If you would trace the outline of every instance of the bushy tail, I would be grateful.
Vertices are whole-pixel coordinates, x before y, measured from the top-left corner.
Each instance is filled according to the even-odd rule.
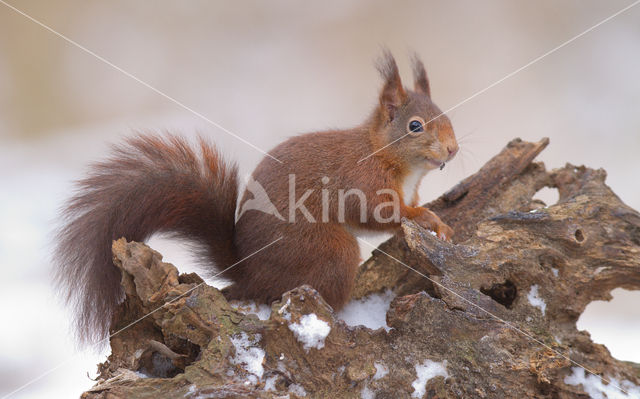
[[[104,162],[93,165],[88,176],[78,182],[79,191],[68,202],[63,212],[64,224],[57,237],[55,278],[58,285],[66,292],[66,299],[77,309],[76,327],[82,342],[103,338],[107,335],[114,310],[123,298],[120,273],[113,264],[111,248],[113,240],[124,237],[128,240],[144,241],[157,232],[163,232],[194,241],[202,251],[203,258],[224,268],[237,260],[233,243],[235,213],[238,191],[237,167],[226,163],[214,147],[199,139],[199,149],[194,149],[185,139],[175,136],[160,137],[147,135],[140,135],[127,141],[125,145],[114,147],[112,156]]]

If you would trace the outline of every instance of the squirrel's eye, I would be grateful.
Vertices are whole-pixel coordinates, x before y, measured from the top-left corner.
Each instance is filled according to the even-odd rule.
[[[411,133],[415,133],[424,131],[423,126],[423,125],[420,121],[416,120],[412,120],[409,124],[409,129]]]

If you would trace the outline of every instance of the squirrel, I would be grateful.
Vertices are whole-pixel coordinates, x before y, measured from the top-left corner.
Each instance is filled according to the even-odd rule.
[[[237,165],[226,161],[218,150],[201,137],[196,146],[177,135],[140,134],[113,148],[111,157],[92,166],[87,177],[77,182],[78,191],[67,203],[62,213],[64,222],[58,233],[54,256],[56,284],[77,309],[75,324],[81,340],[100,339],[108,335],[112,316],[124,296],[120,283],[121,275],[112,262],[111,242],[122,237],[134,241],[144,241],[156,233],[165,233],[195,242],[199,256],[213,273],[232,266],[221,275],[233,283],[222,291],[228,299],[250,299],[266,303],[279,299],[284,292],[304,284],[312,285],[336,312],[349,300],[361,256],[356,236],[362,231],[386,232],[397,230],[403,218],[411,219],[445,239],[450,239],[454,232],[431,211],[418,205],[417,189],[421,179],[429,171],[443,166],[458,152],[458,144],[450,121],[431,100],[430,84],[423,64],[415,54],[412,59],[414,90],[403,87],[396,62],[389,50],[384,50],[377,67],[384,81],[376,107],[364,123],[351,129],[309,133],[293,137],[276,146],[257,166],[240,201]],[[255,207],[257,196],[269,202],[269,207]]]

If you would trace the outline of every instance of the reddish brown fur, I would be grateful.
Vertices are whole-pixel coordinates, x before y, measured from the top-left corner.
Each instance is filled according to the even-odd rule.
[[[77,307],[78,316],[76,322],[81,338],[85,340],[105,337],[114,308],[122,298],[119,271],[112,265],[111,241],[124,236],[129,240],[144,241],[156,232],[167,232],[179,237],[188,238],[197,244],[202,258],[220,264],[230,264],[237,258],[233,244],[235,207],[237,199],[237,167],[227,165],[216,151],[204,141],[200,142],[200,154],[194,151],[184,139],[170,135],[167,139],[146,135],[128,139],[127,146],[115,147],[109,160],[94,165],[89,176],[79,182],[79,193],[68,202],[64,215],[67,224],[59,231],[55,259],[57,264],[56,279],[66,292],[67,299]]]
[[[227,165],[212,147],[201,141],[199,155],[182,139],[171,136],[167,139],[144,135],[130,140],[128,147],[116,148],[113,158],[93,167],[91,176],[80,182],[81,192],[71,200],[66,212],[69,221],[61,232],[57,254],[58,280],[68,291],[69,298],[79,305],[79,327],[84,337],[101,337],[107,332],[111,315],[122,295],[117,271],[111,263],[110,246],[112,240],[123,236],[130,240],[143,241],[156,232],[171,232],[196,241],[203,249],[203,258],[221,270],[242,259],[224,275],[235,282],[225,291],[228,298],[248,298],[270,303],[283,293],[305,283],[316,288],[334,309],[340,309],[349,299],[360,257],[355,230],[389,231],[398,228],[399,223],[378,223],[373,218],[374,207],[390,198],[376,194],[379,189],[391,188],[401,195],[400,216],[414,219],[443,236],[451,237],[452,231],[431,211],[417,206],[415,192],[403,193],[403,182],[412,171],[433,169],[455,155],[457,144],[449,121],[431,101],[428,80],[421,62],[414,57],[415,92],[403,88],[393,56],[386,51],[378,67],[385,81],[377,107],[366,122],[353,129],[305,134],[286,140],[269,153],[281,162],[265,157],[253,173],[253,179],[262,185],[284,220],[250,209],[234,224],[237,195],[236,169]],[[308,189],[314,190],[304,205],[319,223],[310,223],[298,211],[295,223],[289,222],[289,173],[296,176],[296,200]],[[344,224],[338,220],[337,190],[360,189],[367,197],[367,222],[361,223],[359,203],[357,197],[347,197]],[[369,155],[408,133],[408,122],[417,116],[427,123],[423,133],[409,135],[373,155]],[[329,222],[321,224],[322,212],[321,192],[324,188],[330,192]],[[281,237],[273,246],[247,257]],[[245,193],[238,206],[253,197]],[[326,176],[330,179],[326,185],[320,180]]]

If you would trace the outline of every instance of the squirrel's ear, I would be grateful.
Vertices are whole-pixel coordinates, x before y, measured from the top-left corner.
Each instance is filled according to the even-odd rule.
[[[412,63],[414,79],[414,88],[416,92],[420,92],[426,95],[431,98],[430,87],[426,72],[423,62],[421,61],[416,53],[413,53],[411,59],[412,57]]]
[[[396,110],[407,100],[407,95],[403,88],[397,66],[394,58],[388,49],[384,49],[383,54],[377,63],[377,67],[384,80],[384,85],[379,98],[381,109],[391,121],[395,118]]]

